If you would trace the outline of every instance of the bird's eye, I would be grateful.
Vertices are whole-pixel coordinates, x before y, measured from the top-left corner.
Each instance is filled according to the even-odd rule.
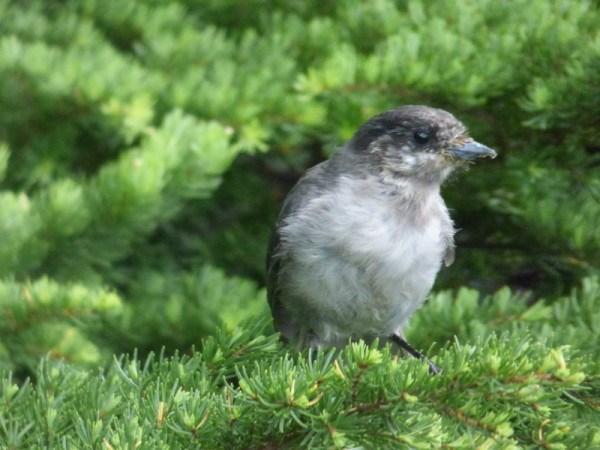
[[[429,141],[430,137],[430,133],[426,130],[417,130],[414,134],[414,138],[417,143],[420,144],[425,144]]]

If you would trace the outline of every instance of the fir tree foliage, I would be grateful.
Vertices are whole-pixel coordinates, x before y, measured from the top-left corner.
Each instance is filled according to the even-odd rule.
[[[18,384],[9,374],[3,378],[0,408],[1,443],[9,448],[53,447],[58,448],[421,448],[597,448],[600,444],[598,352],[600,336],[597,323],[600,282],[596,279],[586,279],[583,288],[550,304],[541,301],[528,307],[519,296],[506,289],[482,300],[478,307],[476,291],[439,292],[418,315],[409,335],[416,340],[429,336],[425,323],[444,326],[455,338],[436,336],[438,343],[449,339],[435,358],[445,371],[439,376],[429,376],[427,366],[417,360],[400,358],[389,350],[354,342],[339,352],[321,351],[290,355],[274,335],[265,335],[264,323],[250,324],[205,339],[201,350],[186,356],[149,355],[145,358],[117,358],[106,371],[88,370],[46,359],[36,368],[35,383]],[[589,321],[583,310],[594,311]]]
[[[600,340],[599,336],[600,198],[598,113],[600,109],[600,13],[595,1],[550,0],[323,1],[151,0],[0,0],[0,445],[4,448],[493,448],[600,448]],[[336,353],[295,354],[278,343],[269,326],[262,277],[266,242],[283,196],[304,169],[330,155],[368,116],[408,102],[448,108],[468,125],[474,137],[499,150],[500,157],[450,181],[444,192],[459,230],[457,263],[442,272],[434,295],[410,324],[409,337],[417,347],[428,350],[445,372],[432,378],[421,363],[400,358],[388,349],[356,343]]]

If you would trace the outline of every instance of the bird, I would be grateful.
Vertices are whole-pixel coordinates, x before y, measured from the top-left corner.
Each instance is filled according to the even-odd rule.
[[[433,374],[441,370],[405,340],[404,331],[410,317],[424,304],[442,264],[448,267],[454,261],[455,249],[454,238],[455,228],[441,193],[441,186],[456,169],[464,168],[479,158],[496,157],[496,151],[471,139],[465,125],[445,110],[421,105],[405,105],[379,114],[366,121],[349,140],[328,159],[307,170],[285,198],[267,248],[267,297],[275,327],[284,341],[297,348],[340,348],[352,340],[392,342],[411,355],[426,361]]]

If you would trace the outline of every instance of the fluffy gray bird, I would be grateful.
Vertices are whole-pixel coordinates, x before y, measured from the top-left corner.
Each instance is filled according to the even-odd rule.
[[[285,340],[298,347],[337,347],[355,339],[394,341],[414,357],[425,357],[405,342],[402,331],[411,315],[424,303],[442,263],[449,266],[454,260],[453,223],[440,193],[440,186],[453,170],[481,157],[496,157],[495,151],[470,139],[464,125],[448,112],[424,106],[404,106],[378,115],[363,124],[352,138],[329,159],[308,170],[291,191],[285,200],[269,246],[267,263],[268,279],[268,298],[276,328]],[[431,371],[439,370],[430,362]]]

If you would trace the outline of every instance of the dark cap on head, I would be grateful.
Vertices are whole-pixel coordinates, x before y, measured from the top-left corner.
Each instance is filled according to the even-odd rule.
[[[426,139],[439,138],[449,139],[467,135],[466,127],[451,114],[443,110],[419,105],[407,105],[396,109],[390,110],[375,116],[370,119],[358,129],[352,140],[360,148],[368,148],[370,144],[382,136],[402,137],[406,138],[411,137],[419,144],[424,144]]]
[[[380,161],[386,161],[390,167],[396,162],[402,161],[402,171],[406,170],[407,161],[414,162],[414,168],[424,167],[428,160],[431,167],[431,155],[436,154],[443,158],[446,164],[458,164],[462,161],[488,156],[495,157],[496,153],[491,149],[474,141],[469,136],[466,127],[451,114],[444,110],[418,105],[407,105],[383,113],[373,117],[360,127],[353,137],[350,143],[355,151],[371,153],[379,156]],[[438,160],[437,166],[441,167]]]

